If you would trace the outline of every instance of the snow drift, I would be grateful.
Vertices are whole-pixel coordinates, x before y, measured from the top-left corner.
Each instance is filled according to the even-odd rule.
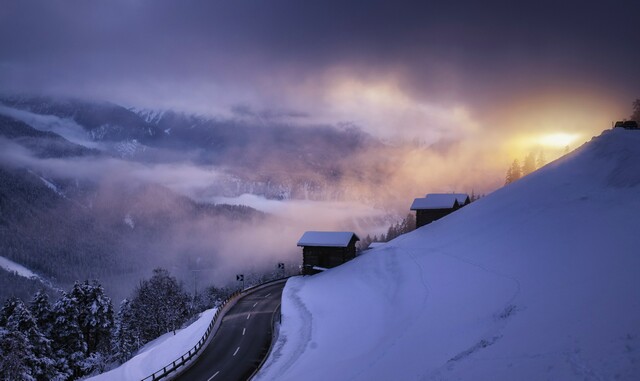
[[[609,130],[570,154],[532,174],[440,220],[394,240],[342,266],[311,277],[290,279],[283,294],[281,335],[257,380],[538,380],[545,379],[564,380],[640,380],[640,131]]]

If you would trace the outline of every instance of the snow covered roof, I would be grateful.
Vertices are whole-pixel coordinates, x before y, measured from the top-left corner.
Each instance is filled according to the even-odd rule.
[[[445,194],[434,193],[430,194],[427,194],[425,198],[416,198],[413,203],[410,209],[412,210],[433,209],[442,209],[453,208],[456,201],[457,201],[459,205],[464,205],[465,201],[469,196],[466,194],[461,194],[455,193]]]
[[[354,236],[358,242],[359,238],[354,232],[332,232],[310,231],[306,231],[298,242],[296,246],[312,246],[335,247],[347,247]]]

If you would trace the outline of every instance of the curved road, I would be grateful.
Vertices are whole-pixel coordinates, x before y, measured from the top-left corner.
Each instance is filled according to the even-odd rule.
[[[281,282],[256,291],[241,298],[228,312],[224,317],[218,331],[193,365],[176,379],[182,381],[244,381],[248,379],[258,366],[269,349],[272,337],[271,332],[272,316],[280,303],[282,291],[286,282]]]

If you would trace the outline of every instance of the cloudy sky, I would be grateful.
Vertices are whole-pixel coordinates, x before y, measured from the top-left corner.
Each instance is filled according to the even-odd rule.
[[[2,0],[0,15],[0,91],[7,93],[51,94],[109,100],[132,106],[175,109],[214,115],[232,115],[235,110],[259,110],[280,115],[292,115],[309,123],[352,123],[381,138],[416,138],[430,143],[449,140],[483,143],[499,140],[516,157],[537,144],[561,146],[575,138],[582,142],[631,112],[631,102],[640,96],[640,2],[624,1],[407,1],[184,0],[36,1]],[[566,134],[555,140],[548,135]]]

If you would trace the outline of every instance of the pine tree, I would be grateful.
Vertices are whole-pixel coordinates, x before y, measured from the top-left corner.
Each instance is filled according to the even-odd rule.
[[[630,120],[632,120],[636,121],[640,123],[640,99],[636,99],[633,103],[633,112],[630,118]]]
[[[53,328],[53,316],[51,308],[48,295],[43,291],[41,290],[36,292],[32,298],[30,305],[30,310],[37,323],[40,330],[45,336],[50,337],[52,326]]]
[[[69,378],[77,378],[84,375],[83,366],[83,362],[86,358],[87,346],[78,318],[80,314],[77,303],[70,294],[63,293],[62,297],[54,304],[52,311],[54,319],[53,327],[51,336],[53,341],[53,348],[57,358],[59,370]]]
[[[522,176],[525,176],[531,173],[536,170],[536,161],[535,154],[531,151],[525,158],[524,162],[522,166]]]
[[[110,345],[110,337],[113,326],[113,309],[111,301],[104,293],[102,286],[95,281],[91,283],[86,281],[83,283],[76,282],[72,290],[71,295],[76,304],[79,313],[78,318],[78,323],[86,343],[86,354],[89,355],[98,352],[105,353],[109,351]]]
[[[50,340],[40,331],[35,318],[32,316],[31,312],[19,298],[10,298],[5,303],[0,314],[0,324],[11,333],[20,333],[27,341],[20,346],[25,352],[22,359],[30,377],[32,377],[37,380],[50,380],[57,377],[58,373],[55,367],[56,362],[54,358]],[[20,336],[16,334],[7,336],[19,341],[22,340]]]
[[[537,168],[540,168],[547,164],[546,159],[543,150],[540,150],[537,157],[536,164]]]
[[[124,299],[120,305],[119,311],[115,320],[115,326],[113,336],[113,353],[114,357],[118,362],[122,363],[130,359],[133,354],[140,346],[140,341],[139,334],[135,327],[134,315],[132,309],[130,299]]]
[[[521,168],[518,160],[516,159],[515,158],[511,166],[508,170],[507,172],[505,184],[509,184],[514,182],[521,178],[522,177]]]
[[[29,359],[33,358],[33,353],[30,345],[25,335],[19,331],[12,331],[0,326],[0,367],[2,379],[9,381],[13,380],[36,381],[28,362]]]

